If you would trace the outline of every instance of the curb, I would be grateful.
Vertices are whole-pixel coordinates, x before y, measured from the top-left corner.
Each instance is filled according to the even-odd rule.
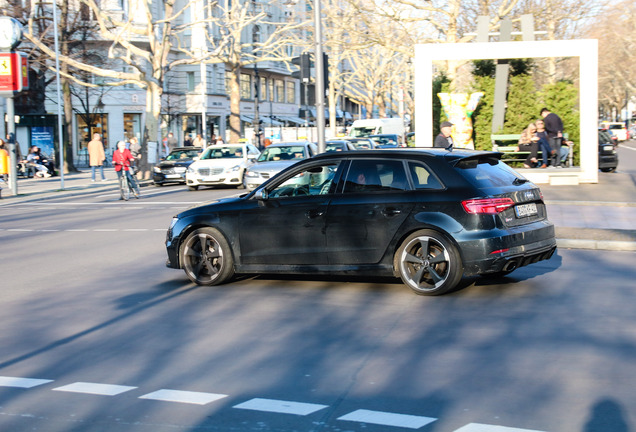
[[[606,250],[619,251],[636,251],[636,242],[602,240],[576,239],[561,239],[557,238],[557,247],[561,248],[570,249]]]

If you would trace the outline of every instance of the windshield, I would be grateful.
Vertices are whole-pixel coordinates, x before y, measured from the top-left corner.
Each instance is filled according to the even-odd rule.
[[[356,149],[369,149],[373,148],[371,143],[369,140],[365,139],[366,140],[356,140],[352,141],[352,143]]]
[[[193,159],[193,158],[198,156],[200,151],[196,150],[181,150],[179,151],[174,151],[169,154],[166,158],[167,161],[171,161],[185,159]]]
[[[375,136],[377,137],[372,137],[370,138],[374,140],[376,146],[397,146],[397,141],[396,137],[390,136]]]
[[[362,137],[371,135],[377,132],[375,127],[356,127],[351,129],[350,134],[353,137]]]
[[[244,150],[242,146],[214,146],[216,147],[211,147],[206,150],[200,159],[203,160],[225,158],[232,158],[241,159],[243,158]]]
[[[285,146],[267,147],[263,152],[258,159],[258,162],[274,161],[287,160],[300,160],[306,158],[305,150],[304,146],[296,145],[291,145],[289,146]]]
[[[326,145],[326,150],[324,151],[329,152],[342,151],[347,148],[346,147],[344,143],[340,142],[327,142]]]

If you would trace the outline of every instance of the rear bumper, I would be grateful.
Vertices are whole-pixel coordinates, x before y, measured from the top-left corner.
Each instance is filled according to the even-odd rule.
[[[545,220],[540,222],[534,223],[519,229],[510,230],[501,232],[499,236],[487,237],[478,240],[460,243],[463,255],[464,271],[465,276],[485,274],[507,271],[551,258],[556,250],[556,238],[553,224]]]

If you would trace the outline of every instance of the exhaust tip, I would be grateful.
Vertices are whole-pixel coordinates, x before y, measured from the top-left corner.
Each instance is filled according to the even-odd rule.
[[[515,270],[517,268],[518,264],[516,260],[512,260],[505,263],[507,264],[504,265],[502,270],[508,272]]]

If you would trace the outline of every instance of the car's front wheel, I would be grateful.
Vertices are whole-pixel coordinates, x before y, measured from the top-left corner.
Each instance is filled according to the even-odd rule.
[[[229,246],[225,238],[217,229],[209,227],[197,229],[188,235],[181,248],[181,262],[186,274],[191,281],[199,285],[215,285],[223,283],[232,277],[234,273],[234,267],[232,254]]]
[[[407,237],[397,250],[394,257],[394,267],[404,283],[416,293],[422,295],[441,295],[451,290],[460,282],[463,272],[463,268],[460,255],[453,243],[442,234],[433,230],[420,230]]]

